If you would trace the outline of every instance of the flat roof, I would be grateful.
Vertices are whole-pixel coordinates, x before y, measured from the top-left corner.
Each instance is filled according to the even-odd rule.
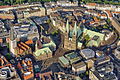
[[[78,56],[77,52],[72,52],[70,53],[65,55],[65,57],[69,60],[71,64],[80,60],[82,59],[80,58],[82,57]]]
[[[82,56],[88,58],[86,59],[91,58],[95,56],[95,52],[91,49],[85,49],[81,50],[81,53],[80,53]]]

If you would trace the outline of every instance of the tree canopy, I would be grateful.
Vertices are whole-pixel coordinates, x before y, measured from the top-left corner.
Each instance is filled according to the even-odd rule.
[[[31,2],[48,2],[48,1],[54,1],[54,2],[58,1],[58,0],[2,0],[0,1],[0,5],[14,5],[15,4],[31,3]],[[80,2],[89,3],[90,2],[100,3],[100,4],[117,4],[120,5],[120,0],[77,0],[79,4]],[[68,0],[72,2],[74,2],[75,0]],[[60,0],[59,0],[60,1]]]

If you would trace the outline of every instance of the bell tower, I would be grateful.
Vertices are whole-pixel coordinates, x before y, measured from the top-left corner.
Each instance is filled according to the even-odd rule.
[[[11,26],[10,33],[10,43],[9,41],[10,49],[10,53],[11,51],[14,55],[15,53],[15,48],[17,47],[16,34],[15,34],[13,25],[9,25]]]
[[[66,49],[68,47],[69,41],[69,21],[67,19],[66,28],[65,26],[66,29],[64,35],[64,46],[62,46]]]
[[[72,43],[73,49],[77,49],[77,22],[75,22],[74,27],[72,38]]]

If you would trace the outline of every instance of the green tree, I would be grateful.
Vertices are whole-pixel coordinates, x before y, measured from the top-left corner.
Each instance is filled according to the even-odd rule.
[[[7,53],[6,55],[8,59],[12,59],[10,58],[12,57],[10,53]]]
[[[107,19],[107,22],[110,23],[111,22],[110,19]]]
[[[85,74],[88,75],[89,75],[89,71],[86,71]]]
[[[88,35],[86,35],[85,38],[85,40],[88,40],[86,41],[90,40],[90,36]]]
[[[58,34],[58,30],[56,30],[51,33],[53,35],[57,35]]]
[[[21,4],[29,2],[29,3],[32,2],[39,2],[40,1],[43,5],[45,1],[46,2],[51,1],[57,2],[59,0],[0,0],[3,2],[0,2],[0,5],[8,5]],[[120,0],[108,0],[110,1],[106,0],[78,0],[78,4],[79,6],[81,2],[87,3],[92,2],[100,3],[109,4],[120,5]],[[75,0],[68,0],[72,2]]]

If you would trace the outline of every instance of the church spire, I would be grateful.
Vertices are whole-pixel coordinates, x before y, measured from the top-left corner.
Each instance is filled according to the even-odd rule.
[[[73,33],[73,35],[77,35],[77,25],[76,21],[75,21]]]
[[[66,26],[66,30],[69,34],[69,21],[67,20]]]

